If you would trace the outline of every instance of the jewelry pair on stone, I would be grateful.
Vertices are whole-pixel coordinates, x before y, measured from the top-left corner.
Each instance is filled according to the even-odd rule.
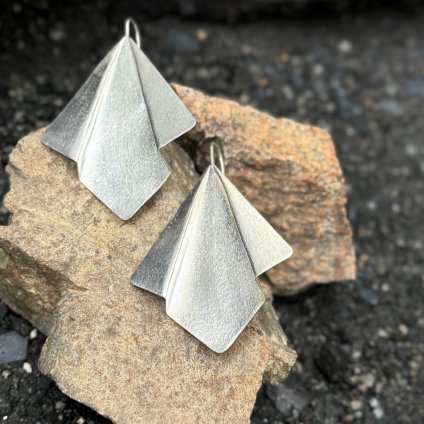
[[[166,312],[171,318],[215,352],[221,353],[229,348],[265,300],[256,277],[292,255],[292,249],[243,196],[225,176],[224,159],[217,145],[213,142],[210,147],[210,165],[197,185],[187,197],[134,273],[131,279],[132,284],[161,296],[166,299]],[[176,94],[141,50],[141,40],[138,26],[129,18],[125,23],[125,35],[100,63],[74,97],[43,134],[42,143],[77,162],[79,179],[98,199],[123,220],[129,220],[160,188],[172,172],[158,150],[188,131],[195,125],[195,119]],[[131,26],[134,30],[135,42],[130,36]],[[219,167],[215,165],[215,155],[219,161]]]

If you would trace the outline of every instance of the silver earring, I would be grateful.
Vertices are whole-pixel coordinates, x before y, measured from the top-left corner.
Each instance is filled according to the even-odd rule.
[[[77,162],[79,179],[92,193],[122,219],[129,219],[163,185],[170,173],[169,167],[159,152],[159,149],[191,129],[195,123],[194,118],[176,94],[141,50],[141,38],[137,25],[129,18],[125,23],[125,35],[100,63],[74,97],[43,134],[42,143]],[[135,43],[130,37],[131,26],[135,33]]]
[[[220,353],[228,349],[264,302],[265,298],[255,277],[291,256],[293,250],[253,207],[224,175],[224,158],[216,145],[212,143],[210,154],[211,163],[195,189],[189,194],[131,278],[134,285],[166,298],[166,312],[171,318],[215,352]],[[215,164],[215,148],[218,152],[220,170]]]

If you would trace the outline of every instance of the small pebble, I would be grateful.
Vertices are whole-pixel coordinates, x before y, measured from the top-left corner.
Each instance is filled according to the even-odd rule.
[[[385,92],[390,96],[395,96],[398,92],[398,87],[395,85],[389,85],[385,87]]]
[[[268,86],[269,82],[270,81],[266,78],[260,78],[258,81],[258,85],[263,88]]]
[[[377,398],[372,398],[369,403],[370,405],[373,409],[373,414],[376,419],[380,419],[384,416],[384,412]]]
[[[407,144],[406,147],[406,152],[408,156],[415,156],[417,153],[417,147],[415,145],[411,144]]]
[[[360,410],[354,412],[354,417],[357,419],[361,419],[363,415],[362,411]]]
[[[66,38],[66,33],[63,28],[58,26],[59,27],[52,28],[49,33],[50,38],[52,41],[59,42]]]
[[[193,35],[186,33],[175,28],[170,28],[166,37],[166,41],[169,46],[173,48],[176,52],[184,54],[192,54],[196,52],[200,49],[200,44],[197,38],[193,37]]]
[[[423,246],[423,244],[421,240],[415,240],[413,243],[413,248],[416,250],[422,250]]]
[[[380,419],[383,418],[384,414],[384,410],[383,412],[382,408],[375,408],[373,411],[373,413],[376,419]]]
[[[404,108],[401,103],[393,99],[383,99],[385,100],[380,101],[379,105],[381,110],[389,115],[397,117],[402,116],[404,112]]]
[[[58,413],[59,412],[63,411],[66,406],[66,404],[65,403],[61,401],[57,401],[55,404],[55,409]]]
[[[372,211],[375,211],[377,208],[377,204],[373,201],[368,201],[367,204],[367,208]]]
[[[377,334],[379,338],[383,338],[385,339],[389,338],[389,333],[384,329],[380,328],[380,330],[379,328]]]
[[[399,324],[398,327],[398,329],[401,335],[405,336],[408,335],[409,331],[408,327],[407,326],[403,324]]]
[[[30,332],[29,337],[29,339],[32,340],[36,338],[38,334],[38,330],[35,328]]]
[[[402,238],[398,238],[395,242],[396,246],[401,247],[405,247],[406,243],[404,239]]]
[[[411,361],[409,365],[410,365],[410,368],[414,370],[418,370],[420,367],[418,363],[414,361]]]
[[[394,213],[399,213],[401,210],[401,208],[399,204],[395,203],[391,205],[391,208]]]
[[[361,298],[362,299],[369,304],[375,306],[379,303],[379,296],[378,292],[368,287],[358,286],[358,293]]]
[[[268,396],[273,403],[275,408],[284,415],[288,415],[292,410],[302,411],[307,405],[310,402],[311,398],[309,393],[298,389],[293,387],[289,387],[283,383],[279,385],[267,385],[267,392]]]
[[[376,379],[374,375],[370,373],[365,373],[367,374],[360,374],[356,376],[354,376],[352,381],[357,384],[358,388],[360,392],[365,393],[375,385]]]
[[[351,52],[353,48],[351,43],[347,40],[341,40],[338,45],[338,50],[343,53],[349,53]]]
[[[208,34],[206,30],[202,29],[198,29],[196,32],[196,38],[200,41],[204,41],[208,38]]]
[[[375,387],[375,391],[377,394],[381,393],[384,387],[384,384],[382,382],[378,382]]]
[[[358,350],[354,350],[352,353],[352,359],[355,360],[355,361],[360,359],[362,355],[362,352]]]
[[[28,343],[27,339],[14,331],[13,331],[0,335],[0,364],[4,364],[12,362],[20,361],[25,359],[27,355],[27,347]]]
[[[85,423],[85,419],[82,417],[81,417],[77,420],[77,424],[84,424]]]
[[[25,362],[22,367],[24,371],[30,374],[32,373],[32,367],[30,363],[26,362]]]
[[[22,5],[18,3],[14,3],[12,7],[13,11],[16,13],[20,13],[22,10]]]
[[[2,376],[4,379],[8,379],[10,377],[11,373],[11,371],[7,370],[6,370],[2,372]]]
[[[362,404],[361,400],[357,399],[355,399],[351,401],[350,405],[352,410],[357,411],[355,410],[360,410],[362,406]]]
[[[324,74],[324,66],[321,64],[315,64],[313,67],[313,71],[314,75],[319,76]]]

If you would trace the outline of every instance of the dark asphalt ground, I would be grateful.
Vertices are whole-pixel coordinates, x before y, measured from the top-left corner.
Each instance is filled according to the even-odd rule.
[[[354,230],[358,261],[358,281],[315,287],[304,294],[289,299],[277,298],[275,303],[282,325],[300,358],[285,385],[262,387],[252,417],[252,423],[424,423],[424,271],[423,256],[424,234],[423,214],[424,208],[424,9],[416,5],[408,10],[379,10],[364,14],[261,18],[231,25],[165,17],[156,19],[135,16],[141,24],[144,50],[168,79],[255,106],[270,113],[325,127],[332,132],[346,178],[349,197],[349,214]],[[0,11],[0,128],[1,158],[4,165],[16,141],[28,132],[45,125],[57,114],[106,52],[120,38],[122,16],[111,8],[107,1],[87,2],[48,9],[46,1],[20,2],[3,1]],[[63,395],[51,381],[39,374],[36,363],[45,337],[39,335],[30,340],[28,358],[24,361],[0,366],[0,419],[8,423],[104,423],[109,422]],[[0,305],[0,334],[13,329],[28,338],[32,329],[29,323]],[[7,191],[7,179],[1,167],[0,193]],[[24,362],[31,364],[32,372],[24,371]]]

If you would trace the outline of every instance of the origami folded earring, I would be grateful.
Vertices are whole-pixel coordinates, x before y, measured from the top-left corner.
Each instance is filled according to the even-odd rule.
[[[132,20],[126,20],[125,25],[125,35],[100,63],[74,97],[43,134],[42,143],[77,162],[80,180],[91,192],[121,218],[127,220],[163,185],[170,173],[168,165],[159,153],[159,149],[191,129],[196,121],[176,94],[140,49],[141,42],[138,27]],[[131,24],[135,32],[135,43],[130,37]]]
[[[166,312],[171,318],[215,352],[220,353],[228,349],[264,302],[265,298],[255,278],[274,265],[291,257],[292,249],[253,207],[224,175],[224,159],[217,146],[212,143],[210,156],[211,163],[199,183],[187,197],[131,278],[134,285],[166,298]],[[215,147],[219,153],[220,170],[214,165]]]

